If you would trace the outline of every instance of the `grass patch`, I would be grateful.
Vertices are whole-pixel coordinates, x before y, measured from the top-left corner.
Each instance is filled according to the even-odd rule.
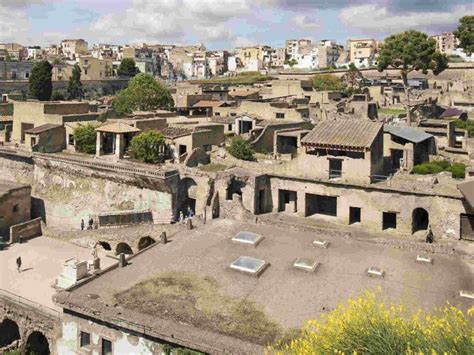
[[[391,115],[398,116],[401,114],[406,114],[406,111],[402,109],[388,108],[381,108],[379,109],[378,110],[378,114],[385,115]]]
[[[212,163],[208,164],[199,166],[199,170],[207,172],[216,172],[225,170],[229,167],[228,166],[223,164],[217,163]]]
[[[456,128],[463,129],[467,130],[469,138],[470,137],[474,137],[474,121],[469,119],[465,121],[458,119],[454,121],[454,124]]]
[[[419,174],[423,175],[432,174],[436,174],[444,171],[451,172],[453,178],[457,178],[462,179],[465,177],[465,171],[466,165],[462,163],[452,163],[446,160],[438,161],[427,162],[414,166],[413,171],[412,169],[412,174]]]
[[[238,75],[230,77],[220,77],[203,80],[195,80],[190,82],[201,84],[210,83],[219,83],[233,85],[251,85],[260,82],[270,81],[275,79],[274,77],[262,74],[258,72],[245,72],[247,73],[242,73]]]
[[[218,283],[213,279],[209,277],[202,278],[192,273],[172,272],[166,272],[155,276],[148,280],[140,283],[125,291],[115,294],[115,300],[120,303],[123,307],[135,310],[142,313],[191,324],[195,326],[262,345],[269,344],[285,336],[278,324],[268,319],[261,306],[249,301],[229,297],[221,294]]]

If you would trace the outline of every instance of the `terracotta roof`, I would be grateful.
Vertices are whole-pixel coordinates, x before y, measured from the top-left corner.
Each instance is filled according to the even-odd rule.
[[[173,139],[191,134],[192,130],[187,128],[175,127],[167,127],[160,130],[159,129],[160,132],[164,137],[169,139]]]
[[[141,130],[135,127],[119,122],[115,122],[113,123],[106,123],[100,127],[96,128],[96,131],[103,132],[120,134],[127,133],[131,133],[140,132]]]
[[[343,119],[345,120],[331,120],[323,121],[316,126],[313,130],[302,139],[302,145],[317,146],[327,148],[353,148],[358,149],[369,148],[376,137],[383,127],[383,123],[378,123],[364,120]]]
[[[37,134],[42,133],[55,128],[61,127],[61,125],[53,124],[45,124],[30,129],[26,129],[24,132],[25,133],[33,134]]]

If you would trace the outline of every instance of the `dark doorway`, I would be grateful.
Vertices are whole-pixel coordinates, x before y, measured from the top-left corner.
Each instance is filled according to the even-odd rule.
[[[45,355],[50,355],[49,344],[47,339],[42,332],[34,331],[29,335],[26,346],[26,354]]]
[[[194,179],[189,178],[185,178],[181,180],[180,201],[178,209],[179,211],[183,212],[183,215],[186,216],[188,212],[188,207],[195,213],[196,204],[197,196],[197,184]]]
[[[152,238],[148,236],[144,237],[142,237],[139,241],[138,246],[138,250],[141,250],[155,243],[155,240]]]
[[[126,243],[122,242],[120,243],[118,243],[116,249],[116,255],[118,255],[122,253],[129,255],[133,254],[132,248]]]
[[[20,340],[20,334],[18,324],[13,321],[9,319],[4,319],[0,324],[0,348],[4,347],[10,344],[16,340]]]
[[[330,179],[335,178],[340,178],[342,175],[342,160],[338,159],[329,159],[329,177]]]
[[[349,210],[349,224],[361,223],[361,208],[357,207],[350,207]]]
[[[474,241],[474,215],[470,214],[462,214],[460,215],[461,223],[461,239],[467,240]]]
[[[281,212],[293,212],[291,213],[297,212],[297,195],[296,191],[284,190],[279,190],[279,202],[278,211]]]
[[[316,214],[320,214],[330,216],[337,216],[337,197],[333,196],[329,196],[310,194],[306,194],[306,216],[310,216]]]
[[[414,233],[420,230],[428,230],[429,222],[429,215],[427,211],[425,209],[421,208],[417,208],[413,210],[412,217],[412,232]]]
[[[390,229],[396,229],[396,224],[397,214],[394,212],[383,212],[383,224],[382,228],[383,230]]]
[[[239,124],[240,124],[240,134],[244,134],[247,133],[252,130],[253,126],[253,122],[251,121],[247,121],[241,120]]]
[[[258,209],[257,213],[261,214],[266,212],[266,190],[264,189],[262,189],[258,191]]]
[[[179,148],[179,156],[181,156],[187,152],[187,146],[185,145],[181,145],[180,143]]]
[[[112,349],[112,342],[106,339],[102,339],[101,345],[102,355],[111,355],[113,354]]]
[[[232,177],[229,184],[228,185],[227,190],[227,194],[226,198],[227,200],[231,200],[233,199],[233,195],[236,194],[242,196],[242,189],[246,186],[245,182],[239,180],[234,177]]]
[[[34,124],[26,123],[21,123],[21,143],[24,143],[25,141],[25,132],[26,130],[34,128]]]
[[[115,135],[114,135],[111,133],[104,132],[103,134],[103,139],[102,146],[103,154],[113,154],[115,150]]]
[[[392,164],[392,168],[397,170],[400,169],[401,165],[400,162],[402,158],[403,160],[403,150],[397,149],[391,149]]]

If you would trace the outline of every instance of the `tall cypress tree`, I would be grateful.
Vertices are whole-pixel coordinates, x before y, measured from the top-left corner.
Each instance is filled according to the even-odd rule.
[[[47,61],[41,61],[34,64],[29,78],[29,86],[30,96],[35,99],[42,101],[46,101],[50,100],[52,92],[52,65]]]
[[[81,70],[79,66],[80,65],[75,64],[73,68],[71,77],[70,77],[67,89],[68,94],[71,99],[79,99],[83,97],[83,88],[82,83],[80,80],[81,74]]]

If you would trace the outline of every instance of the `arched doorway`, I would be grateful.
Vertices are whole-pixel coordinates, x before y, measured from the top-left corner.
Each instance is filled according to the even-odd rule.
[[[240,196],[243,194],[242,190],[246,185],[247,184],[243,181],[239,180],[234,177],[232,177],[229,182],[226,190],[227,194],[226,195],[226,200],[233,200],[233,195],[236,194]]]
[[[33,331],[29,336],[27,340],[26,347],[26,354],[44,355],[48,355],[50,354],[49,343],[47,339],[44,335],[44,334],[38,331]]]
[[[9,345],[16,340],[20,340],[20,332],[17,323],[7,318],[0,323],[0,348],[2,348]]]
[[[423,208],[417,208],[413,210],[412,217],[412,232],[414,233],[421,230],[427,230],[429,225],[429,215],[427,211]]]
[[[189,207],[195,214],[196,203],[197,197],[197,184],[194,179],[188,178],[184,178],[181,182],[181,188],[182,186],[179,211],[183,212],[184,216],[186,216]]]
[[[99,241],[98,243],[103,249],[107,251],[111,251],[112,249],[109,243],[104,241]]]
[[[126,243],[122,242],[121,242],[117,244],[116,251],[116,255],[118,255],[122,253],[129,255],[133,254],[132,248]]]
[[[151,244],[155,243],[155,240],[152,238],[148,236],[144,237],[142,237],[139,241],[138,246],[138,250],[141,250],[151,245]]]

